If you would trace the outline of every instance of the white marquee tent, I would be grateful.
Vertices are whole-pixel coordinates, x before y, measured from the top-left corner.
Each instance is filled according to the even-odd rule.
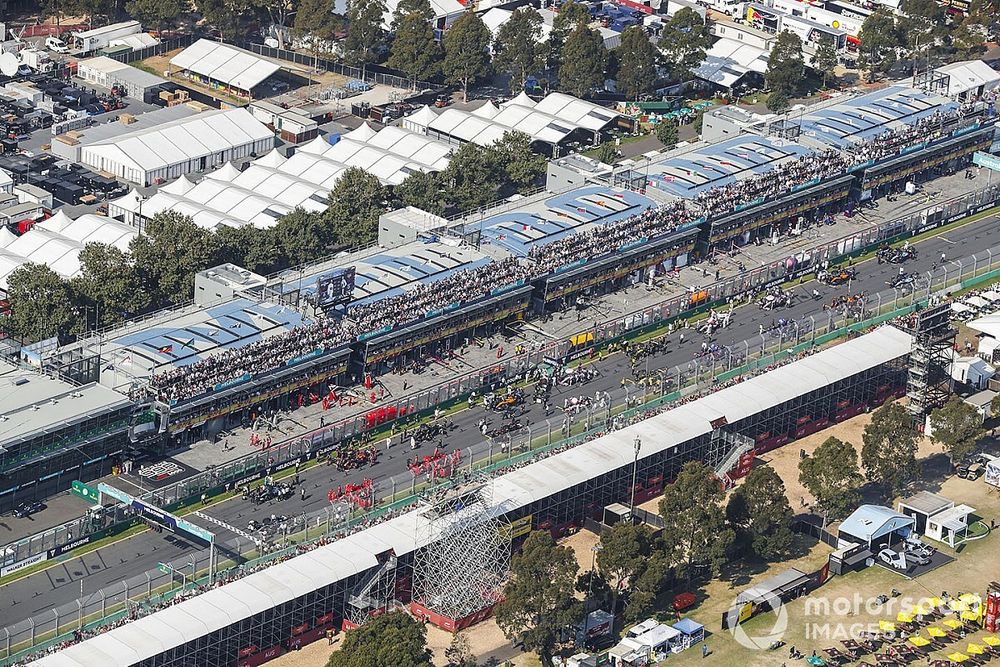
[[[280,64],[237,47],[206,39],[200,39],[172,58],[170,64],[179,69],[195,75],[248,93],[282,68]]]
[[[132,133],[123,134],[85,146],[81,150],[81,162],[96,169],[109,172],[125,180],[145,186],[209,168],[221,166],[227,162],[265,153],[273,147],[275,139],[272,131],[255,119],[246,109],[238,108],[203,113],[184,119]]]

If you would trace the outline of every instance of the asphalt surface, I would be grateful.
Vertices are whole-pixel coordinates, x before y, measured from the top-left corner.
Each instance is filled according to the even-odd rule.
[[[159,562],[185,561],[199,546],[174,535],[148,531],[1,587],[0,596],[6,603],[0,607],[0,625],[8,626],[38,614],[51,614],[51,608],[75,602],[82,589],[89,597],[102,587],[114,585],[120,590],[122,580],[156,568]],[[248,520],[276,514],[295,516],[328,508],[327,489],[369,477],[381,483],[384,493],[388,477],[406,472],[406,458],[413,455],[408,445],[400,446],[397,439],[388,456],[383,449],[376,466],[342,473],[332,466],[321,465],[301,473],[301,486],[307,490],[303,501],[298,490],[289,500],[271,502],[256,507],[238,498],[211,507],[205,512],[245,530]],[[812,282],[791,289],[792,304],[777,311],[763,311],[753,304],[735,310],[730,326],[718,332],[713,341],[727,346],[747,340],[752,349],[761,344],[760,327],[770,328],[776,318],[797,319],[815,315],[817,322],[827,320],[821,306],[835,296],[848,294],[848,286],[828,287]],[[904,264],[905,271],[927,273],[945,252],[948,258],[964,258],[993,247],[1000,237],[995,230],[998,216],[991,216],[919,243],[919,257]],[[632,376],[628,357],[616,353],[592,364],[600,373],[587,384],[555,388],[552,397],[552,406],[561,407],[565,398],[611,391],[621,397],[621,378]],[[445,451],[472,448],[478,460],[486,448],[477,425],[484,415],[499,423],[500,419],[493,413],[486,415],[482,407],[459,412],[449,417],[456,426],[441,445]],[[649,370],[689,364],[706,337],[689,329],[682,344],[676,332],[669,336],[668,350],[648,360]],[[860,264],[850,291],[874,293],[887,289],[886,281],[899,272],[899,265],[878,264],[874,260]],[[541,406],[529,402],[526,413],[518,418],[521,422],[544,425],[547,418],[557,431],[563,419],[560,409],[546,416]],[[195,518],[196,522],[219,532],[219,540],[230,540],[234,534]],[[424,443],[416,454],[428,454],[436,443]],[[812,298],[812,289],[820,291],[821,299]],[[951,266],[949,270],[953,275],[958,266]]]

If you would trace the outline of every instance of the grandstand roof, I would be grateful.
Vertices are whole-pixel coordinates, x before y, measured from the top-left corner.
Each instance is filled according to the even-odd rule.
[[[729,184],[738,180],[769,171],[779,164],[814,152],[810,149],[795,142],[752,134],[745,134],[712,144],[698,143],[685,152],[672,154],[663,161],[651,164],[648,169],[648,186],[685,198],[693,198],[703,191]]]
[[[231,302],[207,308],[191,308],[165,313],[161,321],[143,321],[136,331],[119,330],[103,341],[103,357],[114,369],[104,372],[123,373],[137,377],[145,377],[164,367],[183,367],[197,362],[223,350],[242,348],[261,339],[285,333],[310,322],[292,308],[265,302],[260,303],[238,297]]]
[[[281,65],[252,53],[229,45],[206,39],[200,39],[170,59],[171,65],[242,90],[250,91],[281,69]]]
[[[834,147],[844,147],[858,141],[874,137],[886,131],[909,125],[937,111],[948,111],[958,107],[957,103],[939,95],[930,94],[902,85],[896,85],[851,98],[839,103],[804,115],[801,122],[803,135]]]
[[[105,410],[129,405],[129,401],[122,395],[98,384],[77,386],[37,372],[14,366],[0,359],[0,393],[3,397],[0,408],[0,445],[8,445],[19,439],[27,438],[43,429],[51,430],[53,424],[60,424],[60,429]]]
[[[640,459],[672,449],[713,429],[709,421],[725,415],[729,423],[909,353],[911,337],[895,328],[884,327],[870,333],[632,425],[506,473],[492,482],[492,511],[498,515],[510,512],[612,470],[630,467],[633,463],[632,442],[640,438]],[[126,667],[305,594],[374,568],[377,555],[391,548],[398,557],[416,551],[437,537],[419,508],[328,544],[114,629],[34,662],[41,667]],[[777,394],[770,393],[770,387],[778,387]]]
[[[543,246],[591,227],[595,224],[602,225],[628,217],[655,205],[654,201],[635,192],[600,186],[589,186],[554,196],[550,195],[512,211],[497,214],[486,219],[481,224],[483,240],[517,256],[526,256],[532,248]]]

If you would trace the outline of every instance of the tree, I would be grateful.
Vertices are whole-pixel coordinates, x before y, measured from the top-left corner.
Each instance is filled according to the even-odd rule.
[[[586,3],[568,0],[558,7],[558,11],[553,20],[553,26],[548,39],[548,69],[558,71],[562,63],[562,51],[567,37],[580,23],[586,24],[591,21],[590,11]]]
[[[476,13],[468,11],[458,19],[444,35],[444,50],[445,54],[442,68],[448,83],[461,85],[464,101],[468,101],[468,88],[480,79],[488,76],[491,71],[490,57],[488,52],[491,36],[489,29]]]
[[[788,96],[795,92],[801,83],[804,65],[801,39],[797,34],[785,30],[778,34],[768,58],[768,65],[765,74],[765,81],[767,86],[772,92],[779,91]]]
[[[676,12],[665,24],[659,43],[665,64],[670,68],[671,74],[675,79],[683,81],[690,78],[692,70],[704,61],[707,50],[714,40],[710,25],[693,9],[685,7]]]
[[[525,192],[536,186],[545,173],[547,161],[544,157],[534,152],[531,146],[532,141],[530,136],[525,133],[516,131],[505,132],[501,139],[489,147],[496,161],[505,168],[506,176],[505,182],[513,184],[518,192]]]
[[[635,99],[654,90],[657,78],[656,64],[658,52],[650,41],[646,30],[641,26],[629,26],[622,32],[620,45],[616,49],[618,64],[617,88],[628,99]]]
[[[726,559],[726,551],[734,538],[734,531],[725,527],[725,514],[720,504],[724,496],[721,485],[710,468],[701,462],[689,461],[682,468],[674,482],[666,487],[659,505],[659,512],[664,521],[662,537],[669,563],[676,564],[679,575],[686,575],[689,585],[697,568],[707,566],[717,573]]]
[[[286,254],[281,242],[285,240],[282,235],[288,227],[297,223],[299,213],[293,213],[291,219],[283,224],[280,220],[277,226],[269,230],[260,230],[251,225],[238,227],[222,226],[215,232],[219,262],[231,262],[254,272],[266,275],[285,267],[288,263],[288,258],[299,259],[300,253]]]
[[[651,549],[651,533],[645,525],[628,522],[619,522],[606,534],[600,540],[601,549],[597,554],[596,560],[602,576],[612,585],[613,599],[611,610],[613,614],[617,613],[617,601],[623,590],[638,573],[642,572]]]
[[[292,36],[301,42],[306,41],[314,58],[319,58],[321,53],[331,51],[336,32],[341,25],[340,20],[332,12],[329,0],[299,0],[298,6],[291,31]]]
[[[439,43],[435,40],[433,26],[427,17],[428,13],[433,14],[428,0],[420,0],[420,2],[410,2],[414,9],[401,15],[398,8],[394,19],[395,33],[390,50],[389,66],[405,73],[414,81],[434,79],[440,72],[443,53]]]
[[[605,142],[596,148],[596,158],[601,162],[612,166],[619,158],[619,151],[613,142]]]
[[[197,8],[208,24],[215,27],[224,41],[227,37],[231,42],[236,38],[240,31],[242,5],[249,3],[237,3],[230,0],[197,0]]]
[[[336,236],[334,222],[329,219],[330,209],[322,214],[307,211],[301,208],[297,208],[281,218],[271,231],[281,258],[280,263],[285,266],[297,266],[329,255],[335,244]]]
[[[525,6],[515,10],[508,21],[500,27],[493,45],[493,64],[496,69],[510,75],[510,86],[512,91],[523,90],[528,76],[541,70],[545,64],[546,46],[542,39],[542,16],[532,6]]]
[[[603,83],[607,55],[601,34],[581,22],[567,37],[563,50],[563,61],[559,71],[559,83],[561,89],[581,98],[586,96]]]
[[[901,13],[897,21],[897,25],[900,36],[904,38],[903,45],[910,51],[911,55],[915,55],[924,47],[930,46],[934,41],[934,34],[948,34],[946,17],[944,7],[935,0],[904,0],[901,4]]]
[[[774,469],[768,466],[761,466],[752,469],[744,483],[732,496],[731,503],[735,502],[740,508],[738,524],[746,531],[753,552],[762,559],[774,560],[786,555],[790,548],[793,539],[790,523],[793,514],[787,499],[783,482]]]
[[[513,641],[520,640],[526,649],[537,652],[544,666],[551,667],[553,655],[565,628],[578,622],[583,616],[583,606],[574,596],[574,583],[578,566],[572,549],[557,545],[548,532],[534,531],[525,540],[520,554],[513,555],[511,569],[511,578],[504,590],[504,600],[495,607],[496,622],[507,638]]]
[[[84,322],[75,312],[76,298],[68,283],[47,266],[29,262],[20,266],[9,275],[6,295],[12,307],[8,322],[11,334],[25,342],[33,342],[54,337],[64,339],[71,334],[82,330]]]
[[[834,75],[834,72],[839,62],[837,53],[832,39],[823,39],[817,47],[815,52],[812,57],[810,65],[814,70],[822,76],[823,88],[827,87],[828,79]]]
[[[985,435],[982,418],[976,408],[955,396],[951,396],[945,404],[929,413],[932,432],[932,439],[943,446],[952,464],[975,452],[978,443]]]
[[[394,195],[403,205],[415,207],[436,215],[444,214],[446,206],[444,198],[440,190],[440,185],[437,175],[429,172],[415,171],[407,176],[402,183],[394,187]]]
[[[908,481],[917,474],[918,466],[916,459],[917,435],[912,427],[910,417],[906,411],[896,403],[886,403],[873,413],[871,421],[865,428],[862,436],[863,442],[861,461],[868,480],[882,486],[891,496],[903,488]]]
[[[991,417],[995,418],[1000,417],[1000,394],[998,394],[991,400],[990,407],[990,413]]]
[[[950,33],[951,45],[959,59],[967,60],[979,58],[985,53],[987,38],[989,30],[987,21],[977,16],[971,15],[965,17],[959,25]]]
[[[286,33],[287,27],[297,12],[299,0],[251,0],[253,7],[262,13],[266,14],[270,21],[271,26],[275,28],[274,32],[278,43],[278,48],[286,49]]]
[[[351,247],[358,247],[371,244],[377,239],[378,221],[379,217],[385,210],[385,205],[388,198],[387,191],[376,176],[358,167],[353,167],[346,169],[334,186],[328,198],[329,208],[323,215],[332,223],[334,239],[340,246]]]
[[[644,561],[642,566],[632,578],[627,601],[622,614],[626,623],[633,623],[647,618],[655,611],[657,597],[663,588],[665,576],[669,569],[665,556],[662,549],[653,549]]]
[[[468,639],[464,634],[454,633],[449,646],[444,652],[444,656],[447,661],[448,667],[477,667],[477,663],[472,654],[471,647]]]
[[[116,324],[145,310],[150,306],[151,298],[140,283],[136,269],[129,256],[114,246],[98,243],[87,243],[80,253],[81,275],[73,280],[73,287],[78,294],[95,306],[94,329],[110,324]]]
[[[812,454],[799,462],[799,481],[815,499],[817,506],[826,520],[843,518],[859,501],[859,492],[863,479],[858,467],[857,453],[853,445],[830,436]]]
[[[139,274],[140,284],[151,297],[153,306],[158,307],[185,302],[193,297],[194,273],[211,267],[215,259],[215,241],[211,233],[197,226],[190,217],[171,211],[164,211],[153,216],[144,226],[143,234],[133,239],[130,246],[132,257]]]
[[[661,119],[655,126],[655,136],[663,145],[666,150],[674,149],[678,141],[678,126],[673,121]]]
[[[895,63],[897,58],[896,50],[905,44],[898,30],[893,15],[883,7],[877,7],[873,13],[866,17],[858,33],[858,38],[860,42],[858,62],[859,68],[868,71],[869,81],[874,81],[879,75],[887,73]]]
[[[350,64],[361,67],[363,79],[365,75],[367,64],[375,61],[385,44],[386,34],[382,24],[386,9],[385,0],[348,0],[347,13],[347,32],[343,45],[346,61]]]
[[[431,654],[426,645],[426,630],[423,625],[404,612],[396,611],[369,619],[363,626],[347,631],[340,650],[332,652],[326,667],[377,667],[383,665],[392,665],[396,667],[432,667]]]
[[[789,101],[785,93],[780,90],[776,90],[769,93],[766,103],[766,107],[770,112],[781,114],[789,109]]]
[[[127,13],[145,26],[152,26],[160,30],[173,23],[185,9],[180,0],[128,0],[125,5]]]
[[[498,200],[506,173],[504,166],[497,159],[497,153],[468,142],[459,147],[452,156],[447,167],[440,174],[440,179],[449,207],[458,211],[467,211]]]

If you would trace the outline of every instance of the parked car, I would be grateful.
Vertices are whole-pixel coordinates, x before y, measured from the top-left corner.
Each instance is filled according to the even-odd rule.
[[[57,37],[50,36],[45,39],[45,47],[55,53],[64,54],[69,52],[69,48],[63,40]]]
[[[905,571],[908,567],[907,561],[905,555],[888,548],[884,548],[878,554],[878,559],[887,565],[893,568]]]
[[[970,480],[976,480],[983,473],[984,467],[982,463],[977,461],[967,464],[963,463],[958,466],[956,473],[959,478]]]

